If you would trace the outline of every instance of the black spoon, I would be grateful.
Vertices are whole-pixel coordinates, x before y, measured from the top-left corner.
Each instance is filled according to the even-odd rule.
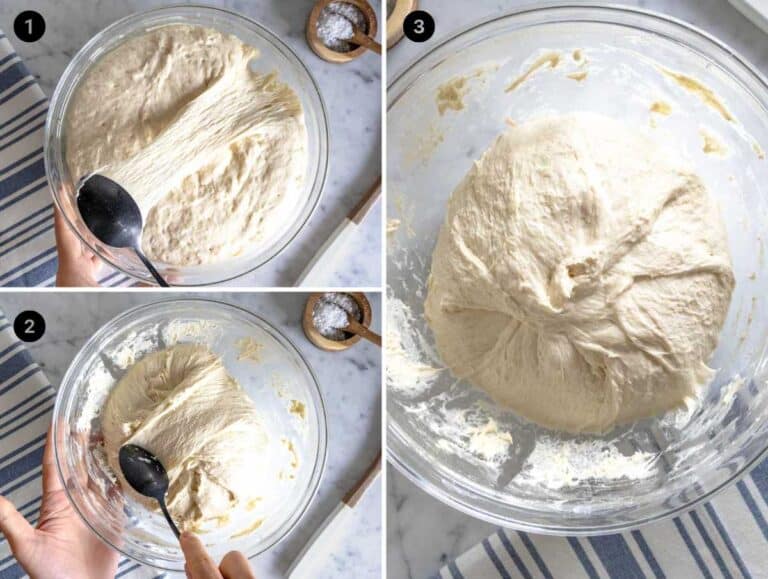
[[[102,175],[93,174],[81,182],[77,198],[78,209],[88,229],[102,242],[116,248],[132,248],[137,255],[160,286],[169,288],[169,285],[141,250],[140,244],[143,222],[140,209],[131,195],[116,182]]]
[[[145,449],[136,445],[129,444],[121,447],[119,453],[119,463],[124,476],[133,489],[140,494],[157,500],[165,517],[176,537],[179,538],[180,533],[167,509],[165,498],[169,485],[168,475],[163,465],[155,456]]]

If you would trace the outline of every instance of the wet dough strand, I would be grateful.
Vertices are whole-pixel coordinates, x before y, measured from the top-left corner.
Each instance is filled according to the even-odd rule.
[[[211,264],[231,260],[274,242],[282,235],[303,200],[308,140],[301,101],[291,88],[278,80],[276,75],[254,72],[251,67],[259,52],[233,36],[197,26],[170,24],[129,39],[99,59],[77,88],[66,113],[66,159],[73,181],[97,171],[114,179],[138,199],[145,220],[142,247],[153,260],[174,265]]]
[[[203,345],[183,344],[148,355],[130,368],[111,393],[103,410],[102,426],[107,460],[120,479],[123,490],[153,510],[157,504],[135,493],[122,477],[118,457],[120,447],[125,444],[136,444],[155,454],[167,469],[170,482],[167,503],[175,522],[184,530],[196,530],[206,523],[218,523],[228,520],[231,514],[258,500],[269,500],[276,479],[271,446],[274,442],[267,432],[253,402],[228,373],[220,358]]]

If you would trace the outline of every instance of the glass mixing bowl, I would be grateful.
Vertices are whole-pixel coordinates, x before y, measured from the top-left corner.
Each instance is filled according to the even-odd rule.
[[[765,79],[729,48],[697,29],[664,16],[631,9],[580,5],[529,9],[478,24],[439,44],[391,83],[388,93],[388,218],[401,220],[398,229],[388,236],[388,443],[391,462],[422,489],[457,509],[499,525],[548,534],[588,534],[614,532],[672,515],[701,501],[733,482],[765,454],[768,441],[767,337],[765,243],[768,236],[768,164],[761,149],[768,144],[768,88]],[[508,123],[543,115],[591,110],[672,138],[694,165],[719,203],[727,229],[736,282],[729,313],[710,365],[717,375],[686,408],[619,428],[604,436],[573,436],[541,428],[497,407],[482,392],[443,369],[422,311],[431,258],[448,197],[474,162]],[[464,109],[439,112],[435,102],[437,88],[460,75],[466,77]],[[729,152],[723,158],[703,153],[701,129],[716,136]],[[554,69],[547,61],[512,92],[504,90],[543,57],[554,52],[561,59]],[[660,72],[662,67],[698,80],[726,108],[725,112],[704,92]],[[671,105],[669,116],[649,111],[655,101]]]
[[[144,355],[179,342],[204,343],[221,356],[228,371],[242,386],[255,403],[271,436],[292,441],[299,467],[290,466],[294,455],[290,452],[282,453],[288,466],[276,460],[274,468],[285,468],[286,481],[271,504],[277,506],[267,513],[245,509],[232,515],[224,526],[205,529],[201,536],[216,561],[220,560],[229,550],[241,550],[248,558],[258,555],[277,543],[291,531],[306,511],[317,491],[326,461],[327,435],[325,409],[316,379],[307,363],[292,343],[270,324],[250,312],[228,304],[203,299],[186,299],[156,302],[131,309],[104,325],[81,349],[66,372],[58,392],[53,419],[55,454],[58,471],[70,501],[83,520],[100,538],[125,555],[141,563],[165,570],[182,571],[184,559],[177,541],[159,511],[152,511],[122,492],[113,482],[115,476],[106,464],[101,438],[100,411],[111,389],[130,366]],[[240,357],[239,339],[252,336],[262,346],[259,362]],[[294,399],[304,404],[304,417],[295,414]],[[265,522],[251,532],[254,521],[263,517]]]
[[[278,71],[280,80],[289,85],[301,99],[308,134],[307,167],[301,200],[291,215],[293,220],[265,243],[238,257],[208,265],[181,266],[159,262],[155,264],[161,273],[175,285],[186,286],[205,285],[224,282],[248,273],[265,264],[281,252],[298,234],[308,221],[319,202],[327,173],[329,140],[325,108],[318,87],[307,68],[291,49],[266,28],[241,15],[217,8],[198,6],[178,6],[151,10],[129,16],[112,24],[92,38],[74,57],[63,73],[52,96],[45,130],[45,163],[48,180],[56,204],[63,214],[66,222],[88,247],[113,267],[142,282],[155,283],[135,254],[130,250],[113,248],[97,240],[84,224],[76,207],[76,182],[70,174],[66,163],[65,136],[65,119],[70,101],[93,64],[102,56],[129,38],[143,34],[149,29],[171,24],[199,25],[235,35],[245,43],[257,48],[261,55],[252,65],[261,72]]]

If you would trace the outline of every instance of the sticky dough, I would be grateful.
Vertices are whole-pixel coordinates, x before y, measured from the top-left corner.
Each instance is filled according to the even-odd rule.
[[[244,508],[258,500],[270,500],[272,441],[265,428],[252,401],[225,369],[220,358],[203,345],[183,344],[148,355],[129,369],[109,396],[101,418],[106,455],[125,492],[152,508],[156,507],[132,490],[122,476],[118,459],[119,448],[125,444],[136,444],[147,449],[158,457],[167,469],[171,483],[167,497],[169,510],[180,529],[195,530],[207,522],[224,523],[235,509]]]
[[[598,432],[676,407],[714,374],[707,364],[727,312],[734,283],[724,227],[717,207],[702,182],[674,152],[639,131],[604,117],[587,113],[536,120],[508,130],[493,143],[452,194],[434,253],[425,311],[442,358],[454,373],[487,391],[496,402],[544,426],[572,432]]]
[[[171,24],[130,39],[100,59],[78,87],[66,114],[66,158],[73,180],[97,171],[119,182],[137,199],[145,219],[142,247],[154,259],[174,265],[208,264],[230,259],[271,242],[283,232],[301,200],[307,162],[307,135],[301,103],[296,94],[273,74],[254,73],[249,67],[259,52],[230,35],[197,26]]]

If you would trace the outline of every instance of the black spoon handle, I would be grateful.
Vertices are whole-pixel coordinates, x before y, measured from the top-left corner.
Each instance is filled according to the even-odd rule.
[[[177,539],[180,537],[180,532],[176,525],[172,519],[170,514],[167,508],[164,500],[158,499],[161,509],[171,528]]]
[[[143,263],[147,269],[161,287],[170,287],[169,285],[144,254],[141,250],[137,248],[133,248],[135,252]]]

